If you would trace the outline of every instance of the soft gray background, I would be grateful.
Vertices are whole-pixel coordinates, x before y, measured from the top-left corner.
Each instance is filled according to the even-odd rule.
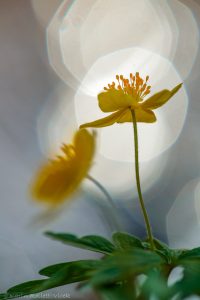
[[[0,7],[0,199],[1,203],[0,216],[0,265],[0,291],[2,292],[11,285],[17,284],[24,280],[36,278],[37,270],[46,265],[56,263],[62,260],[79,259],[85,257],[94,257],[96,255],[58,244],[42,236],[43,229],[37,230],[30,225],[34,216],[41,211],[39,206],[31,202],[28,190],[28,186],[33,173],[42,159],[42,155],[39,145],[37,131],[37,122],[40,111],[54,89],[59,84],[64,85],[48,64],[46,45],[45,28],[55,9],[62,1],[50,0],[51,7],[44,17],[43,27],[37,20],[29,0],[0,0]],[[194,184],[189,186],[182,210],[177,209],[175,234],[170,236],[172,246],[195,246],[200,244],[199,226],[194,205],[194,190],[200,176],[200,145],[199,132],[200,124],[199,83],[200,53],[199,51],[194,66],[190,75],[184,83],[188,91],[189,101],[188,115],[182,132],[178,140],[169,151],[170,161],[162,176],[148,192],[148,196],[152,199],[147,208],[151,217],[155,236],[167,241],[166,226],[166,219],[175,199],[185,184],[194,180]],[[101,215],[95,206],[89,201],[91,197],[84,191],[64,214],[56,221],[46,227],[56,230],[64,230],[74,232],[81,235],[93,233],[97,233],[109,236],[111,231],[109,221],[101,222]],[[134,219],[121,205],[121,212],[126,220],[125,224],[129,231],[144,236],[144,228],[140,225],[142,218],[137,205],[135,205],[135,214]],[[199,27],[200,21],[199,11],[195,10],[195,1],[184,0],[184,4],[192,6],[194,16]],[[71,292],[71,286],[63,291]]]

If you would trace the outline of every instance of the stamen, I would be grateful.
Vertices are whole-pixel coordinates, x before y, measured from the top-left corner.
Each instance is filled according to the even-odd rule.
[[[121,75],[116,75],[116,79],[118,83],[116,86],[116,84],[113,80],[112,84],[108,84],[108,87],[104,87],[105,92],[106,91],[113,90],[118,90],[122,91],[126,94],[128,94],[134,97],[136,96],[137,101],[142,101],[145,96],[150,93],[151,85],[147,86],[147,81],[149,80],[149,76],[147,75],[145,79],[145,80],[141,78],[139,72],[136,72],[134,76],[133,73],[130,73],[129,75],[129,79],[123,77],[125,76]]]
[[[63,144],[61,148],[61,149],[66,156],[70,158],[71,158],[75,156],[75,150],[73,145],[67,145]],[[63,160],[65,158],[61,156]]]

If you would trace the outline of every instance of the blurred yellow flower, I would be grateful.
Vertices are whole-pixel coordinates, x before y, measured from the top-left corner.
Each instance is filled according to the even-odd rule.
[[[80,129],[74,134],[73,144],[67,145],[63,144],[61,148],[62,152],[62,155],[56,157],[45,164],[41,167],[36,175],[35,179],[32,186],[32,194],[35,199],[41,202],[45,202],[50,205],[55,206],[60,204],[76,190],[79,186],[84,178],[86,177],[91,166],[95,150],[95,135],[90,133],[85,129]]]
[[[171,91],[166,89],[159,92],[144,101],[145,96],[147,96],[150,92],[151,86],[147,85],[149,78],[147,75],[145,80],[143,80],[137,71],[135,75],[131,73],[129,79],[124,78],[123,75],[116,75],[117,83],[113,82],[106,87],[104,87],[104,92],[98,93],[98,100],[100,109],[104,112],[114,112],[108,116],[98,120],[88,123],[81,125],[80,128],[93,127],[102,127],[109,126],[115,123],[133,122],[131,110],[134,110],[136,122],[152,123],[156,121],[156,116],[152,110],[156,109],[165,104],[181,87],[182,83],[178,85],[173,89]]]

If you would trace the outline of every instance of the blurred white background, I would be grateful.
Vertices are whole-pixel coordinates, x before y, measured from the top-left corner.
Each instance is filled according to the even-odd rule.
[[[2,292],[10,286],[29,279],[38,278],[37,271],[44,266],[62,261],[96,256],[88,252],[71,248],[47,239],[41,233],[46,229],[74,232],[80,235],[95,234],[110,235],[113,228],[102,195],[86,181],[79,192],[74,198],[70,206],[65,208],[59,218],[44,227],[36,228],[31,225],[35,217],[44,210],[32,201],[29,194],[29,184],[35,171],[48,154],[57,150],[61,142],[68,142],[74,131],[81,123],[103,116],[97,105],[96,94],[119,73],[127,74],[138,71],[144,76],[149,75],[153,93],[164,88],[173,88],[178,82],[184,82],[184,87],[166,106],[156,111],[158,120],[156,124],[139,124],[141,173],[144,196],[155,236],[169,243],[173,247],[194,247],[200,245],[200,142],[199,138],[200,118],[199,92],[200,68],[199,36],[200,16],[200,2],[196,0],[105,0],[79,0],[75,1],[49,0],[0,0],[0,37],[1,41],[0,62],[0,197],[1,204],[0,216],[0,279],[0,291]],[[98,130],[98,150],[91,174],[104,184],[115,198],[124,228],[137,235],[145,236],[143,221],[138,204],[134,176],[133,145],[131,124],[124,124]],[[72,286],[67,288],[68,293],[74,290]]]

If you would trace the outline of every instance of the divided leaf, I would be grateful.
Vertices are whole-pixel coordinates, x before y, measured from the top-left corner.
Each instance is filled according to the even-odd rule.
[[[100,260],[83,260],[60,263],[46,267],[39,271],[39,274],[47,277],[46,279],[34,280],[17,285],[11,288],[4,294],[0,293],[0,300],[5,300],[24,296],[32,294],[37,294],[46,290],[57,287],[76,282],[81,282],[82,288],[94,288],[99,292],[103,300],[133,300],[135,296],[134,291],[137,288],[133,285],[137,283],[138,275],[146,275],[145,282],[138,283],[137,290],[141,299],[149,299],[148,296],[152,295],[161,300],[167,300],[177,296],[177,300],[193,295],[200,295],[200,287],[199,283],[200,275],[200,247],[191,250],[175,249],[170,249],[167,245],[154,238],[155,251],[151,251],[149,241],[142,242],[139,238],[124,232],[115,232],[113,235],[113,244],[108,240],[103,237],[94,235],[86,236],[79,238],[73,234],[47,232],[46,235],[61,242],[77,247],[101,253],[108,254]],[[183,266],[183,277],[171,286],[168,286],[167,279],[169,272],[176,266]]]
[[[149,299],[150,297],[150,295],[155,297],[156,299],[163,300],[167,300],[172,299],[172,297],[176,294],[176,290],[172,287],[168,287],[166,279],[162,276],[162,274],[158,269],[154,269],[149,272],[146,279],[141,287],[141,299]]]
[[[165,243],[160,241],[160,240],[154,238],[153,240],[154,242],[155,247],[159,250],[168,251],[170,251],[169,247]]]
[[[39,271],[39,274],[42,275],[49,277],[53,276],[57,273],[63,270],[64,270],[66,274],[72,282],[77,282],[85,279],[87,275],[87,272],[94,270],[99,266],[100,262],[99,260],[82,260],[78,261],[75,261],[64,263],[57,264],[49,266],[44,268]]]
[[[40,272],[41,275],[49,276],[50,278],[46,279],[30,281],[15,286],[9,289],[6,294],[2,294],[2,299],[10,299],[20,297],[27,295],[38,293],[49,289],[57,287],[76,282],[87,280],[91,276],[91,272],[97,268],[100,261],[90,260],[85,260],[87,261],[81,260],[83,261],[77,261],[66,263],[59,264],[50,266],[43,269]]]
[[[98,286],[107,284],[111,284],[121,280],[125,280],[131,276],[135,276],[142,273],[143,274],[148,271],[155,267],[159,267],[164,261],[159,255],[154,252],[149,251],[135,248],[134,250],[129,251],[117,252],[111,256],[106,257],[102,262],[102,266],[98,268],[96,272],[94,272],[93,276],[90,281],[92,286]]]
[[[14,298],[23,297],[23,296],[32,294],[41,292],[45,290],[45,288],[43,288],[43,286],[46,281],[45,279],[41,279],[43,280],[38,280],[30,281],[17,285],[9,289],[5,295],[5,298],[3,299],[10,299]]]
[[[200,295],[200,287],[199,283],[200,277],[200,249],[199,247],[191,250],[185,250],[181,249],[173,250],[170,251],[174,251],[176,258],[176,265],[179,265],[183,267],[183,276],[179,281],[175,282],[175,283],[172,288],[179,296],[177,299],[185,299],[185,297],[187,297],[195,295]]]
[[[200,287],[199,283],[200,279],[200,270],[199,266],[195,261],[191,262],[192,261],[189,262],[189,261],[184,264],[183,277],[181,280],[175,283],[174,287],[177,291],[179,293],[180,297],[179,299],[185,299],[185,297],[193,296],[194,295],[199,295],[200,297]]]
[[[114,243],[118,249],[123,250],[128,250],[136,248],[144,248],[140,239],[130,234],[122,232],[115,232],[112,237]]]
[[[198,248],[194,248],[190,250],[182,250],[181,254],[179,256],[179,260],[181,261],[185,260],[183,261],[188,260],[198,260],[200,263],[200,247],[196,247]]]
[[[45,234],[50,237],[56,240],[58,240],[66,244],[79,248],[81,248],[96,252],[99,252],[105,254],[111,254],[115,249],[114,245],[111,242],[105,238],[100,236],[94,235],[90,235],[79,238],[76,236],[71,234],[65,233],[60,233],[46,232]]]
[[[176,250],[171,249],[167,246],[168,245],[164,243],[157,239],[154,239],[154,244],[158,253],[159,253],[163,256],[164,256],[168,264],[174,263],[177,257],[177,255]]]
[[[159,240],[154,238],[155,239],[153,239],[156,250],[155,251],[159,254],[164,258],[165,258],[167,264],[175,266],[177,263],[179,257],[182,252],[182,250],[176,249],[170,249],[167,244],[164,243]],[[149,242],[143,242],[143,246],[148,249],[150,249],[150,246]]]
[[[134,294],[134,290],[132,286],[132,292],[131,294],[130,288],[125,285],[111,285],[110,287],[104,288],[106,287],[99,289],[100,293],[103,300],[134,300],[135,298]]]

